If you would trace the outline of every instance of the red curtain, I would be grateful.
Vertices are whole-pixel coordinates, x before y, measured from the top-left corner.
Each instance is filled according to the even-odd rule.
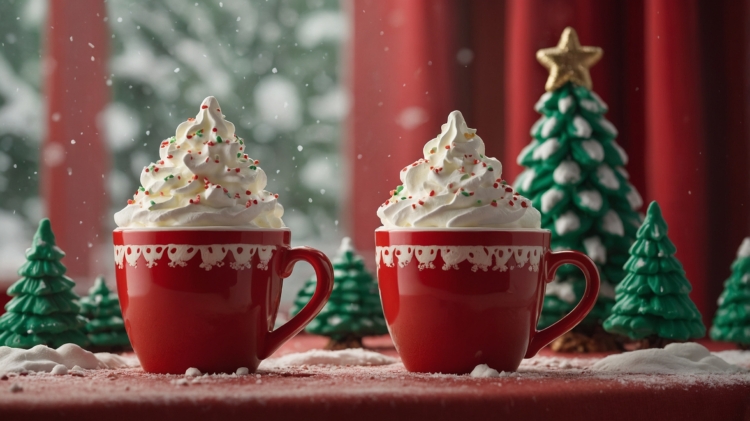
[[[418,0],[401,1],[351,0],[346,3],[352,20],[353,35],[349,51],[349,83],[353,100],[346,145],[352,180],[348,208],[353,209],[348,225],[359,248],[366,252],[374,249],[373,232],[380,224],[374,212],[397,182],[400,168],[420,157],[422,145],[437,134],[450,109],[461,109],[486,142],[488,154],[501,158],[504,178],[512,182],[521,169],[514,161],[522,148],[530,142],[529,129],[538,116],[532,106],[543,92],[547,72],[535,60],[535,50],[556,45],[564,26],[575,27],[583,44],[603,47],[604,58],[591,70],[595,90],[610,106],[608,117],[620,131],[618,141],[631,156],[627,168],[635,185],[647,201],[658,200],[670,227],[670,236],[694,288],[692,298],[709,323],[716,308],[716,301],[742,238],[750,234],[750,143],[744,121],[748,116],[748,42],[748,5],[746,1],[652,0],[506,0],[502,1]],[[415,127],[407,129],[400,124],[405,108],[419,106],[426,112]]]

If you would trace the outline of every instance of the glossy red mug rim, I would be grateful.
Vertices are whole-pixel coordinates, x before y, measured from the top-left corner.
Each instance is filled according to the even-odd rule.
[[[112,231],[287,231],[291,231],[290,227],[272,228],[253,227],[243,226],[188,226],[184,227],[118,227]]]
[[[381,226],[375,230],[375,232],[388,231],[403,231],[426,232],[442,231],[447,232],[470,231],[478,232],[491,231],[498,231],[505,232],[503,231],[526,232],[552,232],[548,229],[538,228],[521,228],[513,227],[507,228],[489,227],[485,228],[481,227],[457,227],[453,228],[449,227],[389,227]]]

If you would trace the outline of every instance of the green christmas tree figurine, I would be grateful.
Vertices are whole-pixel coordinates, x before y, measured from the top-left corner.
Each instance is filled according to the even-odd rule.
[[[637,240],[630,249],[631,256],[624,267],[628,274],[616,288],[616,302],[611,315],[602,325],[609,332],[624,335],[636,340],[644,339],[643,346],[660,347],[671,341],[684,341],[703,337],[706,331],[699,312],[688,295],[692,289],[681,264],[674,256],[676,248],[667,235],[668,227],[662,216],[660,208],[656,202],[651,202],[645,220],[637,233]]]
[[[338,255],[332,262],[334,270],[334,287],[328,302],[315,319],[307,325],[306,332],[326,336],[331,339],[325,349],[338,349],[362,347],[361,339],[366,336],[379,335],[387,333],[387,328],[385,322],[375,279],[366,269],[362,258],[354,252],[349,238],[344,238]],[[316,283],[315,278],[310,278],[296,298],[290,314],[296,315],[308,301],[315,291]]]
[[[602,351],[616,347],[613,339],[601,331],[600,324],[608,315],[614,303],[614,286],[624,278],[623,266],[641,220],[642,199],[636,189],[630,184],[624,167],[627,163],[627,155],[616,142],[617,130],[604,116],[608,106],[592,91],[588,68],[597,62],[602,53],[600,48],[581,46],[573,28],[566,28],[557,47],[540,50],[536,57],[550,72],[546,91],[534,107],[542,116],[531,129],[532,142],[519,154],[518,163],[526,168],[516,181],[515,186],[519,193],[529,198],[542,215],[542,227],[551,230],[551,245],[554,250],[575,250],[586,253],[599,266],[602,282],[601,293],[596,305],[585,321],[567,336],[576,334],[585,338],[577,346],[552,348],[565,351]],[[585,283],[581,271],[567,264],[558,271],[556,280],[548,285],[539,326],[546,327],[560,319],[575,307],[583,293]],[[589,343],[592,337],[604,339],[598,343]]]
[[[119,351],[131,348],[121,315],[118,296],[107,287],[103,277],[99,276],[96,280],[95,284],[89,291],[89,295],[82,298],[80,302],[82,315],[89,320],[85,328],[90,344],[89,348],[101,351]]]
[[[9,287],[7,294],[14,297],[5,307],[7,311],[0,319],[0,345],[21,348],[29,348],[41,344],[56,348],[66,343],[72,343],[81,346],[87,346],[87,337],[80,331],[87,321],[79,314],[80,308],[76,301],[80,298],[72,291],[75,283],[65,275],[66,267],[59,262],[66,254],[55,245],[55,239],[49,219],[43,219],[33,239],[32,245],[26,252],[27,261],[17,272],[23,277]]]
[[[737,343],[741,349],[750,350],[750,237],[746,237],[739,249],[737,258],[732,265],[732,273],[725,283],[725,288],[719,299],[719,308],[714,320],[710,335],[713,340]]]

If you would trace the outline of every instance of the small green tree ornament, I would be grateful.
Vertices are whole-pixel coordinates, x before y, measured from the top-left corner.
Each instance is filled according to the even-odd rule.
[[[326,349],[362,348],[362,337],[385,334],[387,330],[375,278],[366,270],[363,260],[353,249],[349,237],[343,239],[338,255],[332,262],[334,270],[334,288],[326,305],[314,320],[304,329],[309,333],[330,337]],[[291,311],[292,316],[297,314],[309,300],[315,291],[316,279],[313,277],[307,281],[304,287],[298,294]]]
[[[100,276],[96,280],[94,285],[89,291],[89,295],[80,299],[81,314],[89,320],[85,327],[86,333],[90,343],[89,349],[100,351],[121,351],[130,348],[130,343],[124,326],[117,294],[110,291],[105,282],[104,278]]]
[[[699,312],[689,296],[692,286],[686,278],[681,263],[674,256],[676,248],[667,235],[668,227],[662,216],[660,208],[656,202],[652,202],[649,207],[643,224],[637,232],[636,241],[630,249],[630,257],[624,267],[627,273],[624,279],[616,288],[616,301],[610,317],[602,324],[608,332],[624,335],[635,340],[642,340],[642,346],[660,347],[671,341],[683,341],[704,337],[706,330]]]
[[[741,349],[750,350],[750,237],[746,237],[739,249],[737,258],[732,265],[732,275],[726,280],[724,290],[719,299],[719,307],[710,332],[710,336],[713,340],[731,342],[736,343]]]
[[[66,268],[59,261],[66,255],[56,244],[49,219],[43,219],[33,239],[32,245],[26,252],[27,262],[19,269],[18,274],[23,277],[9,287],[7,293],[14,298],[4,307],[7,311],[0,319],[0,345],[21,348],[29,348],[41,344],[56,348],[66,343],[71,343],[86,347],[88,340],[81,330],[87,321],[79,314],[80,308],[77,302],[79,298],[72,290],[75,284],[69,277],[65,276]]]

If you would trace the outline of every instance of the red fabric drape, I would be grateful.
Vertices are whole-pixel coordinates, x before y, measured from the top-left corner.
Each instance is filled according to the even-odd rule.
[[[669,236],[678,248],[677,256],[683,263],[688,279],[693,281],[693,300],[704,315],[708,306],[707,283],[708,278],[706,252],[708,241],[706,151],[701,110],[700,69],[698,36],[697,3],[693,0],[686,0],[678,3],[668,0],[652,0],[645,3],[645,42],[646,138],[645,171],[649,197],[659,201],[665,218],[671,228]]]
[[[745,58],[749,42],[747,2],[648,0],[506,0],[497,2],[444,0],[438,2],[349,0],[354,32],[349,71],[354,102],[348,133],[349,161],[355,163],[350,201],[354,209],[349,225],[362,251],[372,250],[372,232],[379,224],[374,212],[396,183],[399,169],[419,157],[422,145],[435,135],[450,108],[460,108],[486,141],[488,152],[503,160],[503,177],[512,182],[521,169],[514,161],[521,149],[530,142],[529,129],[538,116],[532,106],[542,93],[547,73],[535,60],[536,50],[555,45],[565,25],[575,27],[583,44],[604,47],[604,58],[591,70],[595,90],[610,106],[608,117],[619,130],[618,142],[628,151],[631,180],[647,201],[656,200],[661,204],[680,258],[694,287],[692,297],[708,323],[713,316],[716,300],[742,237],[750,235],[750,146],[743,120],[747,119],[750,62]],[[408,104],[418,104],[429,113],[425,123],[407,132],[394,121]],[[474,60],[466,66],[456,64],[456,54],[462,47],[474,51]],[[393,16],[403,17],[403,23],[389,33],[394,41],[387,41],[378,33],[394,21]],[[418,74],[415,65],[426,57],[442,67]],[[419,81],[419,90],[405,91],[401,85],[406,77]],[[401,45],[384,60],[383,48],[397,40]],[[442,97],[426,97],[423,92],[443,91]],[[372,154],[356,159],[362,150]]]
[[[49,216],[60,247],[68,254],[64,261],[70,276],[78,282],[90,280],[108,264],[98,259],[100,243],[110,241],[104,230],[104,218],[109,218],[109,203],[105,181],[109,170],[108,156],[101,127],[103,122],[100,116],[108,101],[107,72],[109,31],[107,27],[105,3],[97,0],[49,1],[45,59],[48,70],[44,77],[44,92],[47,102],[46,119],[47,133],[42,152],[42,191]]]

